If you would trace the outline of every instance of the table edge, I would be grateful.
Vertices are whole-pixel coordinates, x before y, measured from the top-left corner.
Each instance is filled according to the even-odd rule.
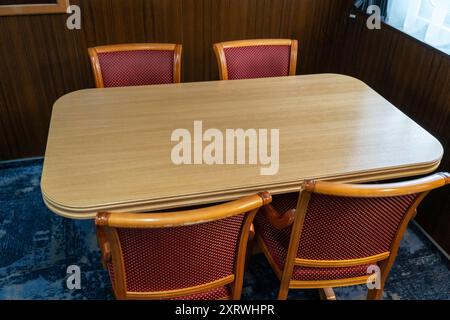
[[[372,90],[376,92],[375,90],[370,87],[367,83],[362,80],[352,76],[338,73],[328,72],[330,73],[320,73],[299,75],[285,76],[265,78],[247,79],[225,80],[199,81],[188,82],[174,83],[165,84],[149,85],[133,86],[133,89],[146,88],[153,89],[157,89],[163,87],[176,86],[189,85],[193,85],[195,86],[203,84],[222,83],[234,83],[238,82],[259,81],[266,81],[269,79],[280,79],[293,78],[308,77],[331,76],[335,76],[343,79],[346,78],[352,81],[355,81],[363,84]],[[76,95],[85,92],[90,92],[111,91],[130,88],[131,87],[123,86],[121,87],[91,88],[86,88],[73,91],[66,94],[58,98],[54,103],[52,109],[53,110],[60,105],[62,101],[69,98],[73,95]]]
[[[248,195],[262,191],[268,191],[272,194],[280,194],[299,191],[302,180],[288,182],[278,183],[268,187],[260,186],[254,186],[238,189],[224,190],[220,192],[214,192],[198,194],[187,196],[176,196],[169,198],[150,200],[142,200],[124,203],[109,204],[92,207],[80,207],[76,208],[65,206],[54,201],[47,197],[41,185],[42,196],[45,204],[52,212],[64,217],[74,219],[94,219],[97,213],[101,211],[141,212],[148,211],[156,211],[189,206],[211,204],[217,202],[233,200]],[[417,176],[428,174],[437,170],[441,162],[442,158],[437,161],[425,165],[404,167],[372,172],[362,172],[355,174],[344,175],[337,177],[329,177],[317,180],[324,180],[345,183],[362,183]]]

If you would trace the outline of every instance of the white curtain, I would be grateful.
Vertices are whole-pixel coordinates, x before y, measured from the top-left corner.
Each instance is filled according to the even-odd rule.
[[[450,54],[450,0],[391,0],[388,2],[387,15],[387,23],[449,54]]]

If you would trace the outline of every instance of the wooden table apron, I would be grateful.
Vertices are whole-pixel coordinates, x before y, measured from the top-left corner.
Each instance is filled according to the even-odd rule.
[[[42,176],[41,187],[44,201],[53,212],[71,218],[93,218],[98,211],[151,211],[230,200],[266,189],[275,194],[299,190],[302,180],[311,178],[347,182],[366,182],[424,174],[434,171],[438,167],[443,155],[442,146],[436,139],[364,83],[351,77],[334,74],[317,74],[291,77],[188,83],[153,86],[80,90],[63,96],[54,104]],[[175,165],[171,160],[171,150],[178,143],[170,141],[174,129],[185,128],[192,132],[195,120],[202,121],[203,129],[217,128],[223,132],[227,129],[279,129],[279,170],[276,175],[264,176],[260,174],[261,165]]]

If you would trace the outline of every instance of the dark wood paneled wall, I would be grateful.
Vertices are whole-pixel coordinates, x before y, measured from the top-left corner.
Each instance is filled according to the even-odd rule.
[[[384,24],[381,30],[369,30],[366,26],[366,15],[358,14],[356,19],[347,19],[345,26],[345,31],[341,46],[339,71],[363,80],[401,110],[413,119],[438,139],[444,147],[445,153],[440,170],[450,172],[450,56],[431,47],[426,45],[396,29]],[[450,187],[432,192],[422,205],[416,220],[450,255]]]
[[[201,81],[219,79],[212,44],[219,41],[252,38],[278,38],[283,37],[299,39],[300,45],[299,73],[309,73],[331,71],[334,57],[331,53],[332,43],[337,29],[335,25],[344,11],[345,3],[341,0],[71,0],[71,4],[80,5],[82,13],[82,30],[71,30],[65,28],[67,14],[0,17],[0,160],[44,155],[45,147],[52,105],[59,97],[71,91],[94,86],[87,55],[87,47],[97,45],[132,42],[171,42],[183,44],[183,81]]]

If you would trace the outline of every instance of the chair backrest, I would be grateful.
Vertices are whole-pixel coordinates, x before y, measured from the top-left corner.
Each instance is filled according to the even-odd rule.
[[[264,192],[227,203],[205,208],[177,212],[140,214],[126,213],[99,213],[96,218],[97,234],[103,257],[102,259],[110,274],[115,294],[118,299],[158,299],[177,298],[196,295],[228,286],[231,292],[229,297],[238,300],[241,296],[246,247],[251,225],[254,217],[260,207],[272,201],[269,193]]]
[[[345,184],[317,181],[308,181],[303,184],[296,212],[296,217],[292,227],[291,241],[289,247],[291,258],[295,258],[295,265],[310,267],[347,267],[365,264],[370,264],[395,258],[401,240],[409,222],[416,215],[416,208],[430,191],[450,183],[450,173],[439,173],[428,177],[400,183],[360,185],[354,184]]]
[[[254,78],[275,77],[295,75],[297,62],[297,40],[283,39],[258,39],[254,40],[245,40],[224,42],[214,44],[214,50],[217,58],[221,80],[229,80]]]
[[[123,44],[93,47],[88,49],[89,54],[97,88],[109,87],[128,86],[151,85],[158,84],[179,83],[181,78],[181,60],[182,46],[178,44],[150,43],[144,43],[140,44]]]

